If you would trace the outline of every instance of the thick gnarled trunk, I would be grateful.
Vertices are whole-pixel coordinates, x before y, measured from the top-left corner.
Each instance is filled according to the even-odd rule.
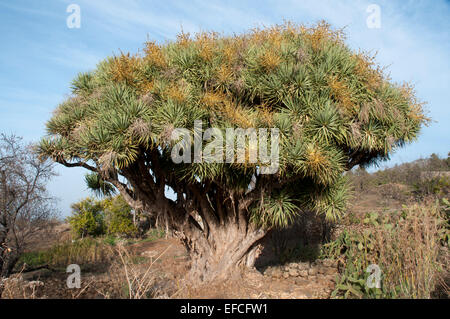
[[[252,267],[258,254],[258,243],[267,233],[266,229],[253,225],[250,221],[250,207],[256,201],[261,199],[276,183],[269,180],[269,176],[259,176],[254,183],[249,183],[249,188],[245,190],[238,187],[232,188],[220,181],[208,180],[181,181],[173,174],[162,169],[163,159],[157,150],[142,150],[143,157],[120,171],[99,169],[84,163],[72,164],[62,161],[65,166],[82,166],[100,174],[103,179],[111,183],[119,190],[125,201],[133,208],[155,218],[161,218],[176,237],[182,241],[190,254],[192,266],[187,278],[197,285],[227,278],[238,270],[239,266]],[[175,199],[166,197],[165,193],[168,186],[177,194]],[[119,179],[119,175],[124,177],[129,183],[124,183]]]
[[[209,238],[198,239],[194,242],[190,241],[184,241],[187,247],[191,258],[191,267],[186,279],[193,284],[205,284],[224,280],[238,274],[247,267],[253,267],[259,251],[259,243],[267,232],[262,229],[253,229],[249,230],[241,229],[235,225],[226,225],[228,226],[217,228],[212,230]]]

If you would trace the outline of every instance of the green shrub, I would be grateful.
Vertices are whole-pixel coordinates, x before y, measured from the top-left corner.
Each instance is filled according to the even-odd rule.
[[[137,235],[137,227],[134,225],[132,217],[132,209],[125,201],[121,196],[117,196],[105,199],[102,204],[104,209],[105,216],[105,220],[107,227],[107,233],[110,235],[115,235],[131,237]]]
[[[129,237],[137,235],[137,229],[133,222],[133,217],[131,208],[120,195],[112,197],[108,197],[102,200],[95,200],[89,197],[79,202],[72,205],[72,214],[68,220],[76,237],[96,236],[100,236],[105,234]]]
[[[104,243],[111,246],[115,246],[118,240],[118,238],[114,236],[110,235],[108,235],[108,236],[104,238]]]
[[[96,236],[101,235],[105,233],[105,227],[103,210],[103,206],[101,201],[97,201],[89,197],[81,201],[72,205],[72,215],[68,219],[74,233],[77,237]]]
[[[45,251],[32,251],[34,252],[29,252],[23,253],[18,262],[16,266],[20,269],[24,264],[28,265],[26,266],[31,268],[38,267],[43,265],[48,264],[48,257]]]
[[[450,178],[443,176],[441,177],[423,178],[418,181],[413,185],[416,196],[420,198],[423,198],[427,196],[434,195],[439,196],[437,197],[448,195],[450,190]]]

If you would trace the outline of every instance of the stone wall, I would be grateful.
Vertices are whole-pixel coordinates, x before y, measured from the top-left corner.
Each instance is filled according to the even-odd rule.
[[[337,262],[329,259],[325,259],[323,260],[317,260],[313,262],[293,262],[283,265],[270,266],[266,268],[263,272],[264,276],[268,276],[276,279],[280,279],[282,278],[287,279],[291,278],[297,283],[302,283],[306,281],[314,281],[321,277],[326,279],[334,283],[338,271]]]

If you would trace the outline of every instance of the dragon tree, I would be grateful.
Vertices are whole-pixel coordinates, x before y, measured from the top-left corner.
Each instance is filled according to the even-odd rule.
[[[49,158],[67,167],[82,167],[98,175],[102,181],[112,184],[137,212],[163,219],[188,250],[191,260],[191,269],[187,277],[200,284],[226,278],[242,267],[252,266],[258,254],[261,241],[271,229],[287,227],[301,212],[314,211],[332,221],[344,214],[350,191],[344,172],[357,165],[366,166],[386,160],[395,149],[416,139],[421,127],[428,121],[411,85],[394,83],[369,53],[351,50],[346,44],[343,32],[322,22],[310,27],[288,23],[231,36],[208,32],[191,35],[182,32],[174,41],[164,43],[148,42],[138,54],[122,53],[102,60],[93,71],[79,74],[72,82],[71,95],[57,107],[47,125],[48,135],[41,140],[38,150],[43,158]],[[195,160],[194,142],[209,140],[203,133],[208,128],[215,128],[224,133],[228,129],[278,129],[276,170],[264,173],[265,163],[248,157],[254,145],[247,139],[241,147],[245,152],[244,160],[226,161]],[[173,133],[181,127],[194,138],[185,140],[180,148],[180,136]],[[175,147],[182,156],[191,160],[175,161],[173,155]],[[259,144],[271,145],[272,134],[267,134],[267,142],[259,140]],[[196,121],[204,124],[200,128],[195,126]]]

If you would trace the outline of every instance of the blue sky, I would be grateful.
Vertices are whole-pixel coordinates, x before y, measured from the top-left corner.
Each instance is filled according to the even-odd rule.
[[[336,27],[344,27],[348,36],[348,43],[351,48],[378,51],[377,60],[381,65],[387,65],[393,81],[410,81],[415,84],[418,97],[428,102],[427,109],[433,121],[430,127],[424,128],[418,141],[396,152],[387,166],[409,161],[435,153],[445,157],[450,150],[450,118],[447,111],[450,98],[450,2],[442,0],[426,1],[299,1],[224,1],[205,1],[71,0],[24,1],[0,0],[0,132],[13,133],[24,137],[25,141],[34,142],[45,134],[45,123],[50,117],[53,109],[68,96],[71,81],[77,73],[95,68],[98,61],[121,50],[125,52],[136,52],[147,38],[161,42],[174,39],[179,31],[192,32],[203,30],[213,30],[227,34],[240,33],[254,27],[281,23],[285,20],[301,23],[312,23],[324,19]],[[83,181],[84,169],[58,167],[59,175],[49,185],[49,191],[60,199],[60,208],[64,216],[70,212],[70,204],[88,195]],[[66,10],[70,4],[78,4],[81,10],[81,28],[67,28],[66,19],[70,15]],[[366,21],[370,14],[366,10],[371,3],[380,7],[381,28],[368,28]]]

